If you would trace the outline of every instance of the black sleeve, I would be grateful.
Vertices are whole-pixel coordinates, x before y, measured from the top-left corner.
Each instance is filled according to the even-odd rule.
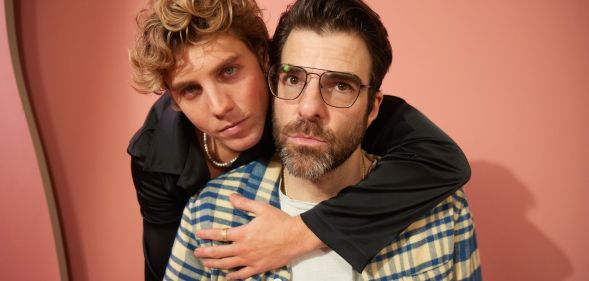
[[[145,280],[162,280],[168,261],[180,221],[183,209],[189,198],[185,191],[175,185],[174,177],[168,175],[157,173],[151,173],[143,171],[143,161],[133,156],[131,162],[132,175],[143,220],[143,246],[145,262]]]
[[[363,148],[373,154],[384,155],[366,179],[355,186],[347,187],[335,197],[321,203],[301,216],[306,225],[328,246],[348,261],[356,271],[360,272],[373,257],[409,225],[466,183],[470,177],[470,168],[462,151],[449,137],[417,110],[399,98],[386,95],[381,105],[379,115],[366,132]]]

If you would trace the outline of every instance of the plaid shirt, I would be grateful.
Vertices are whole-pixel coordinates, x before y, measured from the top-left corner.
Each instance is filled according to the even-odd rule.
[[[376,255],[361,273],[354,272],[354,280],[482,280],[479,260],[479,256],[471,214],[463,191],[459,190],[411,225]],[[252,214],[233,208],[228,199],[229,194],[237,193],[247,198],[268,203],[279,208],[279,185],[282,168],[279,158],[275,158],[269,161],[259,160],[240,167],[210,181],[198,196],[193,196],[186,206],[165,274],[164,280],[225,280],[226,270],[206,268],[193,254],[195,248],[223,244],[221,242],[199,239],[194,235],[198,229],[233,227],[245,224],[253,219]],[[250,277],[246,280],[291,280],[291,272],[289,266],[281,268]]]

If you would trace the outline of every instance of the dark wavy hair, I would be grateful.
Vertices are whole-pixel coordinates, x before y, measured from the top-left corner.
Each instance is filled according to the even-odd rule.
[[[282,50],[291,31],[295,29],[311,30],[320,34],[330,32],[347,32],[358,35],[366,45],[371,57],[371,69],[368,112],[372,109],[375,94],[379,90],[383,80],[392,62],[392,50],[387,31],[380,19],[379,15],[361,0],[299,0],[288,6],[287,10],[281,15],[276,31],[270,45],[270,64],[276,64],[281,62]]]

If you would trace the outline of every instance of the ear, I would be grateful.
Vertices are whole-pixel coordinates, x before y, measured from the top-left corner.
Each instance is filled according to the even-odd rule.
[[[382,103],[383,98],[383,94],[380,90],[376,92],[373,106],[371,110],[368,115],[367,122],[368,122],[367,127],[375,120],[379,113],[380,104]]]

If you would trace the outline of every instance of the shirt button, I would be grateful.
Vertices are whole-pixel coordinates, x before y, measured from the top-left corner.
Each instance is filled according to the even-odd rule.
[[[279,278],[276,278],[272,281],[283,281]]]

